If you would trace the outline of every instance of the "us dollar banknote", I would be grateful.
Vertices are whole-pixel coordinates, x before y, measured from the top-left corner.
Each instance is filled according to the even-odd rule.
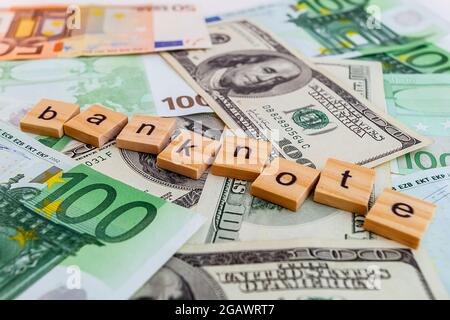
[[[140,190],[147,192],[171,202],[187,208],[192,208],[198,203],[205,183],[208,172],[205,172],[201,178],[196,180],[165,170],[158,168],[156,164],[156,155],[116,148],[115,140],[111,142],[99,149],[89,145],[74,142],[66,147],[63,152],[70,157],[102,173],[125,182]],[[199,114],[177,118],[177,127],[196,132],[209,138],[219,140],[224,127],[223,122],[213,114]],[[174,132],[174,136],[178,135],[178,130]]]
[[[252,240],[285,239],[317,237],[323,239],[376,239],[377,236],[363,229],[364,217],[360,215],[350,214],[315,202],[308,198],[296,213],[252,196],[249,191],[250,183],[244,181],[209,175],[197,209],[207,218],[208,223],[203,225],[199,232],[189,240],[191,244],[224,242],[239,240]],[[384,111],[385,107],[384,94],[382,83],[378,81],[382,76],[380,63],[351,60],[335,60],[321,58],[312,60],[315,64],[325,68],[351,87],[362,96],[372,101]],[[371,202],[387,187],[391,187],[390,171],[390,165],[387,163],[376,167],[376,180]]]
[[[327,241],[293,240],[283,241],[232,243],[201,246],[185,246],[147,282],[134,294],[133,299],[171,299],[190,300],[215,299],[219,300],[234,299],[420,299],[449,299],[435,272],[421,252],[390,243],[374,241]],[[398,290],[408,283],[408,290]]]
[[[256,138],[267,139],[268,135],[275,132],[274,147],[281,155],[298,163],[321,169],[328,157],[332,157],[366,166],[372,167],[409,152],[430,144],[430,140],[415,133],[387,115],[380,112],[365,99],[358,96],[349,88],[293,50],[289,49],[274,37],[252,22],[241,20],[230,22],[224,22],[208,25],[214,43],[212,49],[192,52],[182,51],[174,53],[164,53],[163,57],[178,71],[193,88],[203,96],[210,106],[231,129],[239,129]]]

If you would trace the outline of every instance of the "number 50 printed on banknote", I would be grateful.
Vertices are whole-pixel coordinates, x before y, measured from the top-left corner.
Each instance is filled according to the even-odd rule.
[[[366,100],[321,69],[315,66],[300,54],[281,43],[272,35],[263,30],[252,22],[245,20],[213,24],[209,25],[213,46],[210,50],[199,51],[164,53],[163,57],[185,78],[194,89],[202,95],[212,108],[227,125],[233,129],[241,129],[251,136],[259,138],[268,138],[269,133],[273,137],[275,147],[284,157],[312,167],[321,168],[328,157],[332,157],[371,167],[430,144],[430,140],[413,132],[394,119],[379,111]]]

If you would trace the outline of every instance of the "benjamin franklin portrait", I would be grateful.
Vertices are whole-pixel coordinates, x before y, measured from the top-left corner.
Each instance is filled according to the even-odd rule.
[[[178,258],[173,257],[156,273],[133,295],[132,299],[139,300],[202,300],[206,299],[215,300],[222,300],[227,298],[219,284],[213,278],[200,268],[194,267]]]
[[[201,86],[209,93],[216,92],[223,95],[243,97],[258,97],[282,95],[299,89],[306,85],[310,80],[312,76],[312,72],[310,68],[299,59],[293,56],[272,51],[264,50],[247,50],[245,51],[237,51],[211,57],[200,64],[196,71],[196,76]]]

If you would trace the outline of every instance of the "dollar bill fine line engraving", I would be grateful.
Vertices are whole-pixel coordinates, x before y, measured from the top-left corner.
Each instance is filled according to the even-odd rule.
[[[394,299],[400,296],[404,299],[441,299],[447,296],[436,275],[420,251],[376,241],[317,241],[292,240],[284,241],[232,243],[201,246],[185,246],[134,295],[133,299],[181,299],[185,300],[218,299],[222,300],[231,299]],[[408,283],[408,290],[398,289]]]
[[[204,51],[164,53],[163,57],[181,74],[196,91],[200,93],[218,115],[230,128],[244,130],[247,134],[256,138],[267,139],[268,132],[278,132],[278,141],[273,141],[275,149],[284,157],[312,167],[322,168],[327,157],[331,156],[347,161],[370,167],[378,165],[396,157],[430,144],[430,140],[411,131],[389,116],[377,111],[367,100],[355,96],[351,90],[292,50],[287,48],[272,36],[253,23],[246,20],[223,22],[209,25],[214,45],[212,49]]]

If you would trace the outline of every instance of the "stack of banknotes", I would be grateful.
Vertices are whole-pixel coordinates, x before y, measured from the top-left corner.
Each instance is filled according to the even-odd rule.
[[[448,249],[450,220],[450,37],[450,24],[412,0],[283,0],[245,10],[204,17],[195,4],[184,2],[119,5],[77,5],[76,1],[64,4],[29,7],[5,3],[0,6],[0,299],[436,299],[450,298],[450,253]],[[65,137],[59,139],[22,133],[18,128],[19,120],[42,98],[73,102],[84,108],[96,103],[128,115],[143,114],[177,118],[177,126],[219,140],[225,128],[239,129],[252,138],[273,140],[274,154],[320,170],[329,156],[376,169],[377,177],[371,203],[387,187],[435,203],[439,207],[418,251],[363,230],[364,217],[306,200],[297,213],[249,195],[249,182],[205,174],[198,181],[158,168],[154,155],[119,149],[113,140],[100,149]]]

